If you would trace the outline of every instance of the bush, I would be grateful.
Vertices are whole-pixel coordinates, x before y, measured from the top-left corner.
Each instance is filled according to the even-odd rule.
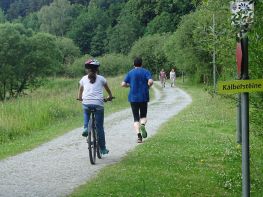
[[[131,68],[132,68],[132,61],[128,61],[130,60],[126,56],[119,54],[107,54],[105,55],[97,58],[101,65],[99,71],[100,69],[100,74],[104,75],[105,76],[116,76],[120,74],[122,74],[126,72]],[[68,67],[66,72],[69,77],[80,77],[84,75],[85,74],[84,67],[84,62],[88,59],[93,58],[89,55],[86,55],[82,57],[75,60],[73,64]]]

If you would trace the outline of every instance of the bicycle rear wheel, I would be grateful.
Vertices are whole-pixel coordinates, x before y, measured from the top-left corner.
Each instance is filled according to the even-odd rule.
[[[95,132],[94,127],[91,119],[89,126],[88,144],[89,154],[90,161],[93,166],[96,162],[96,151],[97,141]]]

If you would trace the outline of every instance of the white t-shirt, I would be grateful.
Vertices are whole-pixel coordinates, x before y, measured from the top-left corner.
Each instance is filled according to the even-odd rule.
[[[170,74],[170,79],[175,79],[176,77],[176,76],[175,72],[171,71]]]
[[[99,75],[97,75],[95,83],[91,84],[89,79],[88,76],[89,75],[85,75],[80,81],[79,83],[84,87],[84,90],[82,96],[82,103],[85,104],[91,104],[103,106],[104,105],[103,96],[103,90],[104,86],[107,82],[105,78],[103,76]]]

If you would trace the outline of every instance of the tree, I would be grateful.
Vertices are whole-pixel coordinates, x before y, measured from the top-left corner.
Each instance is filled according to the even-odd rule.
[[[108,46],[108,50],[112,53],[122,53],[127,54],[130,50],[133,44],[143,33],[144,29],[140,24],[140,23],[135,17],[131,15],[124,17],[126,18],[121,18],[118,24],[112,29],[108,33],[108,37],[109,41]]]
[[[72,16],[71,16],[73,9],[73,7],[68,0],[53,0],[55,1],[49,5],[51,6],[46,6],[42,7],[38,14],[38,17],[40,25],[40,30],[46,32],[59,36],[64,36],[66,32],[67,32],[72,21]]]
[[[90,0],[68,0],[73,4],[79,4],[87,6],[89,5]]]
[[[95,31],[97,33],[92,37],[91,41],[91,45],[90,54],[93,56],[99,56],[105,53],[105,46],[106,42],[105,44],[106,36],[107,36],[106,33],[105,29],[100,25],[99,24]]]
[[[61,52],[62,52],[63,61],[63,65],[72,64],[75,58],[80,56],[80,51],[79,49],[70,38],[61,37],[57,37],[59,38],[56,38],[56,44]]]
[[[48,34],[41,33],[35,34],[31,31],[24,28],[23,24],[14,24],[7,23],[3,24],[0,24],[0,94],[0,99],[3,100],[8,97],[15,97],[20,95],[29,86],[35,87],[40,78],[55,72],[62,61],[61,58],[61,53],[55,43],[56,40],[55,37]]]
[[[263,59],[262,55],[263,53],[263,27],[262,23],[263,15],[263,2],[261,1],[256,1],[255,12],[255,21],[253,27],[251,31],[248,35],[249,39],[249,75],[251,79],[262,79],[263,77],[263,69],[262,65]],[[259,136],[263,136],[263,121],[262,123],[263,115],[263,111],[262,107],[263,103],[263,94],[262,92],[258,92],[256,93],[250,94],[250,104],[251,108],[250,112],[251,122],[251,130],[255,135]]]
[[[233,68],[234,60],[235,34],[233,34],[231,28],[229,20],[230,16],[228,1],[221,1],[218,0],[214,1],[210,1],[206,4],[201,5],[196,12],[184,16],[178,28],[171,38],[167,43],[166,52],[169,61],[173,62],[180,68],[188,72],[192,79],[198,82],[213,82],[213,68],[212,59],[213,53],[216,53],[216,57],[217,77],[227,78],[234,75],[234,66]],[[215,27],[213,27],[213,14],[215,17]]]
[[[170,66],[165,55],[164,50],[164,45],[165,41],[169,38],[169,34],[164,34],[162,35],[157,34],[153,35],[145,36],[136,41],[130,51],[129,56],[133,59],[137,56],[138,56],[142,57],[143,61],[143,65],[153,73],[157,75],[157,74],[161,69],[162,68],[170,69]]]
[[[171,14],[166,12],[162,12],[161,15],[157,15],[154,19],[149,22],[145,31],[147,35],[148,34],[163,33],[171,32],[174,32],[176,29],[179,18],[177,15],[177,17],[173,17],[175,16]]]
[[[21,19],[23,20],[21,21],[26,28],[30,28],[35,31],[37,31],[35,32],[39,31],[40,26],[38,17],[37,12],[33,12],[35,13],[32,13]]]
[[[0,23],[4,23],[6,19],[5,20],[5,16],[3,11],[0,7]]]
[[[16,0],[1,0],[0,5],[0,6],[5,13],[9,8],[11,3],[12,3]]]
[[[91,45],[92,39],[96,34],[96,30],[100,24],[103,28],[107,27],[107,25],[109,20],[106,14],[100,9],[96,7],[90,7],[87,9],[82,11],[71,27],[71,29],[68,34],[69,37],[73,39],[76,44],[80,47],[82,53],[85,54],[90,54],[91,50]],[[104,42],[102,39],[100,42]]]
[[[47,5],[53,1],[54,0],[43,0],[39,1],[33,0],[15,0],[8,2],[10,3],[7,8],[6,10],[7,12],[7,17],[9,20],[13,20],[18,18],[20,17],[24,17],[31,13],[39,10],[43,5]]]

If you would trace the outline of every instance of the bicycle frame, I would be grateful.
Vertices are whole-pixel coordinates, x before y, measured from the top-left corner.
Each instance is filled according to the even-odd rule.
[[[95,109],[91,110],[90,111],[90,117],[88,129],[88,135],[87,140],[89,152],[90,163],[94,165],[96,162],[96,156],[100,159],[101,159],[100,148],[99,149],[98,137],[96,127],[95,112],[96,110]]]

